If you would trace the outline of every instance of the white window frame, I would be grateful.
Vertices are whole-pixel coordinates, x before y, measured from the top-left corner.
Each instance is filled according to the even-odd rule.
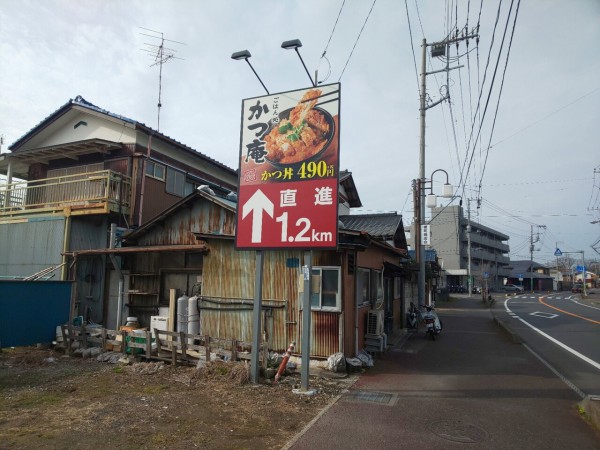
[[[356,306],[359,307],[370,303],[371,293],[371,269],[358,267],[356,270]],[[366,288],[364,285],[364,278],[362,277],[366,277]],[[366,299],[365,296],[365,288],[366,290]]]
[[[184,196],[185,186],[186,177],[184,172],[167,166],[166,175],[166,180],[165,191],[170,194],[175,195],[182,197]]]
[[[321,284],[319,292],[310,295],[311,310],[316,311],[323,311],[340,312],[342,305],[342,295],[341,291],[342,287],[341,282],[342,279],[341,274],[341,267],[337,266],[312,266],[312,275],[321,275]],[[335,293],[335,306],[323,305],[323,279],[322,275],[324,270],[327,271],[333,271],[337,272],[337,290]],[[299,294],[301,298],[299,302],[300,309],[302,309],[303,300],[302,298],[303,294]]]
[[[371,272],[372,276],[371,277],[371,288],[372,286],[371,294],[374,301],[374,305],[383,302],[384,298],[383,282],[382,275],[382,270],[372,269]]]
[[[160,164],[154,161],[148,160],[147,162],[146,160],[146,165],[145,174],[150,177],[153,178],[163,181],[165,181],[166,173],[166,166],[162,164]],[[158,175],[157,174],[157,168],[162,168],[162,176]]]

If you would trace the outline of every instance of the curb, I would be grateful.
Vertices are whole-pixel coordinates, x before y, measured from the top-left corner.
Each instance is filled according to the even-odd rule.
[[[586,417],[597,429],[600,429],[600,396],[594,395],[587,395],[582,401],[577,404],[585,411]]]
[[[343,397],[352,387],[358,380],[360,376],[357,376],[352,383],[337,396],[318,413],[305,427],[288,441],[280,450],[287,450],[291,448],[321,417]]]
[[[523,342],[519,335],[513,331],[511,327],[504,321],[499,319],[494,315],[493,314],[493,318],[497,325],[501,328],[508,334],[514,344],[522,344]]]

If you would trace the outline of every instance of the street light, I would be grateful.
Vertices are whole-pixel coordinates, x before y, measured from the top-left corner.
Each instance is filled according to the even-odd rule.
[[[303,46],[299,39],[294,39],[292,40],[284,41],[281,45],[282,48],[289,50],[295,50],[308,76],[310,80],[313,87],[316,87],[316,83],[313,80],[300,54],[298,48]]]
[[[247,50],[241,50],[243,51],[234,52],[231,56],[232,59],[237,60],[245,60],[248,64],[259,81],[267,93],[268,94],[270,94],[268,90],[249,61],[250,56],[251,58],[251,53]]]
[[[449,178],[448,174],[445,170],[441,169],[436,169],[431,175],[429,183],[430,183],[430,192],[427,196],[426,202],[426,206],[430,208],[435,208],[437,205],[437,196],[433,192],[433,176],[436,172],[440,171],[446,173],[446,182],[443,186],[443,190],[442,197],[445,198],[453,198],[453,187],[449,183]],[[423,184],[427,182],[427,180],[423,180]]]
[[[425,304],[425,273],[425,248],[422,239],[422,228],[425,222],[425,204],[424,200],[426,187],[426,183],[430,183],[430,193],[427,197],[427,206],[431,208],[435,207],[437,203],[437,197],[433,193],[433,175],[439,171],[446,173],[446,183],[444,184],[442,197],[446,198],[450,198],[453,196],[452,191],[452,187],[449,183],[449,177],[447,172],[442,169],[438,169],[431,173],[429,181],[424,178],[419,180],[419,194],[418,196],[420,204],[419,209],[419,237],[415,237],[415,242],[419,243],[418,249],[419,263],[418,294],[419,307]]]

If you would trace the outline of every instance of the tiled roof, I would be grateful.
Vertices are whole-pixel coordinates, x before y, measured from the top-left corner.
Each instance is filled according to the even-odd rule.
[[[79,94],[75,99],[71,99],[39,123],[11,145],[9,146],[9,150],[13,151],[17,151],[20,146],[28,140],[36,133],[62,115],[72,106],[79,106],[124,121],[133,125],[137,128],[160,139],[168,141],[185,150],[199,155],[217,165],[233,172],[237,171],[202,153],[197,151],[190,147],[168,136],[161,133],[142,123],[126,117],[111,112],[97,106],[86,100]]]
[[[402,222],[402,216],[395,213],[382,213],[380,214],[373,214],[343,215],[339,217],[345,229],[350,230],[355,230],[365,232],[374,237],[384,241],[392,241],[395,248],[407,250],[406,239]]]
[[[383,214],[349,215],[340,216],[339,218],[347,229],[364,231],[372,236],[392,240],[402,223],[402,216],[395,213],[385,213]]]

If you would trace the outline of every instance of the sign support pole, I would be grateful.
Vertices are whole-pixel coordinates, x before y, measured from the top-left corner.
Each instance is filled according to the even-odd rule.
[[[304,256],[304,264],[303,268],[304,284],[302,320],[302,352],[301,375],[301,388],[304,392],[309,390],[309,376],[310,354],[310,341],[311,319],[311,286],[312,264],[312,251],[305,251]]]
[[[259,380],[260,367],[259,364],[259,358],[261,351],[261,339],[262,335],[261,330],[262,289],[263,267],[263,254],[261,250],[257,250],[256,253],[255,286],[253,312],[253,335],[251,359],[251,382],[257,384]]]

